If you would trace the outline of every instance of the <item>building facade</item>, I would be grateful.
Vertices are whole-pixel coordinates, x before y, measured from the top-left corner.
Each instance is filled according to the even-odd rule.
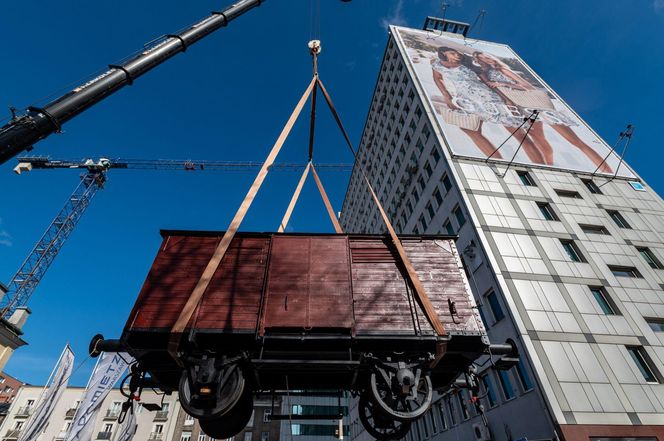
[[[339,439],[339,420],[337,416],[342,415],[341,422],[343,429],[344,439],[348,439],[349,431],[348,410],[349,396],[339,397],[334,393],[313,396],[300,394],[296,391],[292,394],[282,398],[281,415],[282,420],[280,438],[284,440],[313,441],[333,441]]]
[[[492,45],[451,33],[392,27],[340,218],[345,232],[380,233],[386,232],[357,168],[363,167],[398,233],[456,235],[475,298],[493,344],[514,339],[522,356],[519,365],[507,371],[496,370],[487,359],[477,361],[482,385],[483,417],[471,403],[466,390],[453,390],[437,397],[430,411],[411,427],[407,440],[467,440],[664,441],[664,202],[640,177],[609,152],[609,161],[599,162],[610,149],[526,66],[514,55],[497,57],[498,63],[481,52],[492,52]],[[517,90],[538,90],[528,95],[501,88],[501,83],[517,83],[524,78],[539,86]],[[351,407],[351,439],[369,439]],[[495,44],[495,53],[508,54],[509,48]],[[473,106],[483,99],[492,106]],[[529,109],[523,102],[524,95],[531,101]],[[533,133],[522,134],[531,125]]]
[[[221,441],[209,437],[202,432],[197,420],[185,413],[180,404],[177,394],[165,395],[145,390],[141,397],[141,403],[159,404],[162,410],[150,412],[140,404],[136,407],[137,431],[132,440],[136,441]],[[281,400],[259,395],[254,402],[254,412],[248,425],[241,433],[230,439],[222,441],[279,441],[282,421],[272,421],[271,414],[281,412]],[[4,421],[0,426],[0,441],[13,441],[17,439],[29,418],[33,413],[44,387],[24,385],[20,387]],[[46,428],[37,441],[63,441],[74,417],[77,408],[84,395],[84,388],[70,387],[65,392],[56,407]],[[115,440],[120,426],[118,419],[122,404],[126,399],[118,389],[113,389],[102,403],[100,412],[95,421],[92,440]]]

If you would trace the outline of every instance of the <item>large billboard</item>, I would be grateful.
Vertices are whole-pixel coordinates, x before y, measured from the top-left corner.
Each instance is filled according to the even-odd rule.
[[[514,161],[522,164],[553,167],[580,171],[613,174],[617,171],[620,176],[635,177],[624,163],[618,168],[620,160],[618,156],[610,153],[610,147],[589,128],[508,46],[463,38],[462,36],[446,35],[434,32],[392,27],[392,32],[414,70],[441,127],[448,146],[454,155],[508,161],[516,154]]]

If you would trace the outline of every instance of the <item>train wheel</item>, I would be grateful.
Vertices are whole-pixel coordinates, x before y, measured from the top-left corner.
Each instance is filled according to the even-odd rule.
[[[245,388],[245,380],[241,370],[238,366],[232,365],[222,370],[217,377],[218,381],[202,385],[195,383],[192,387],[192,381],[187,370],[182,373],[179,384],[179,396],[181,404],[185,411],[190,415],[201,420],[206,419],[214,419],[222,416],[231,410],[238,402]]]
[[[406,436],[411,426],[410,422],[399,421],[392,418],[381,411],[378,407],[366,394],[362,394],[359,403],[359,416],[363,426],[371,436],[380,441],[395,440],[399,440]]]
[[[386,367],[376,366],[370,380],[370,390],[373,399],[383,412],[395,419],[401,421],[412,421],[423,415],[431,406],[433,395],[432,383],[429,375],[424,375],[419,368],[413,370],[403,367],[398,369]]]
[[[246,388],[236,405],[221,417],[215,419],[199,420],[200,427],[208,436],[214,439],[225,439],[232,438],[243,430],[249,422],[253,411],[253,397],[250,389]]]

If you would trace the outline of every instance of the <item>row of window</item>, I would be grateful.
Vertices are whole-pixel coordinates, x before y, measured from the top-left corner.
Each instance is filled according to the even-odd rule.
[[[431,409],[411,427],[409,434],[404,439],[408,441],[420,441],[434,436],[479,415],[472,398],[468,390],[462,389],[444,396],[432,405]],[[519,394],[523,394],[533,389],[533,383],[525,368],[522,360],[516,366],[506,371],[490,369],[486,371],[480,377],[482,385],[478,404],[481,403],[486,411],[513,399]],[[495,388],[498,383],[500,392]]]
[[[529,172],[525,171],[516,171],[517,175],[519,179],[523,185],[528,186],[537,187],[537,185],[532,177]],[[596,185],[592,179],[586,179],[582,178],[581,181],[591,194],[603,194],[599,186]],[[582,199],[581,195],[577,191],[563,190],[554,190],[560,197],[567,197],[571,198]]]

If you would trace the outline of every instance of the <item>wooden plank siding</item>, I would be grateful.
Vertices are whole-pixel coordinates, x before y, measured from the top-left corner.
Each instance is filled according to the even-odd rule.
[[[236,331],[259,333],[295,329],[313,331],[329,329],[347,330],[355,335],[370,334],[435,334],[406,281],[398,255],[385,236],[272,234],[268,233],[238,233],[209,285],[190,324],[195,329],[232,333]],[[174,323],[224,232],[164,231],[162,243],[127,323],[126,330],[151,330],[168,331]],[[402,242],[447,332],[484,332],[471,295],[453,240],[442,236],[411,236],[402,238]],[[449,310],[448,299],[456,303],[457,315],[452,317]]]

